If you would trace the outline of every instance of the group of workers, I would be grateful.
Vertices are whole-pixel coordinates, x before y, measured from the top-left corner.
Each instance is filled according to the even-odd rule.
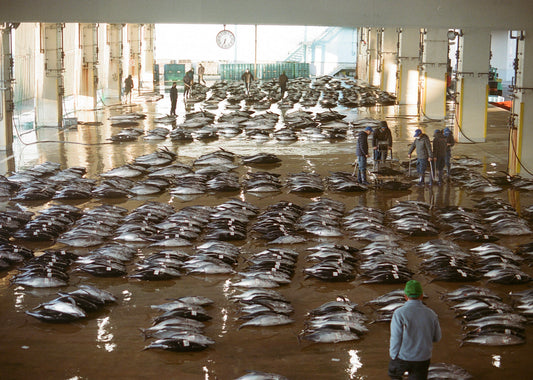
[[[452,131],[447,127],[443,130],[435,130],[432,144],[427,135],[420,129],[416,129],[414,136],[415,138],[408,151],[408,157],[411,159],[412,152],[416,150],[417,158],[417,162],[416,166],[419,179],[417,185],[421,186],[425,186],[425,175],[429,165],[430,171],[430,175],[428,183],[432,187],[434,178],[437,175],[438,186],[442,185],[445,167],[447,170],[447,175],[450,176],[451,164],[451,149],[455,142]],[[386,161],[389,150],[392,156],[392,134],[386,121],[381,121],[375,131],[370,125],[358,134],[356,149],[358,171],[357,178],[358,182],[367,185],[369,184],[367,180],[367,159],[369,155],[368,136],[373,133],[372,144],[374,152],[373,157],[379,168],[379,164]]]
[[[192,68],[186,72],[183,78],[184,88],[184,100],[189,99],[194,83],[194,69]],[[173,82],[170,91],[171,108],[170,113],[171,116],[176,116],[176,108],[178,96],[177,82]],[[205,85],[206,83],[204,79],[205,67],[200,63],[198,67],[198,84],[202,83]]]
[[[443,178],[444,168],[446,167],[448,176],[450,175],[451,163],[451,148],[455,143],[452,131],[447,127],[442,131],[438,129],[434,131],[432,146],[429,137],[420,129],[416,130],[414,135],[415,139],[408,151],[408,157],[411,158],[412,152],[416,150],[417,158],[417,172],[419,176],[418,186],[425,186],[425,174],[429,165],[430,170],[429,185],[433,185],[434,176],[436,171],[438,174],[438,185],[443,184]]]
[[[368,135],[373,134],[372,140],[373,154],[374,163],[378,163],[378,171],[379,169],[379,164],[385,162],[390,151],[392,157],[392,134],[386,121],[380,121],[379,125],[375,130],[369,126],[359,133],[357,140],[356,151],[358,170],[358,182],[366,185],[370,184],[367,180],[367,159],[369,156]]]
[[[194,71],[192,68],[186,72],[183,78],[184,88],[184,100],[188,99],[194,84]],[[178,95],[177,82],[173,82],[170,91],[171,108],[170,113],[171,116],[176,116],[176,108]],[[254,76],[247,68],[243,74],[242,73],[241,79],[244,83],[245,87],[245,92],[247,96],[250,94],[251,83],[253,82]],[[284,71],[278,78],[282,100],[287,89],[288,78]],[[205,67],[200,63],[198,67],[198,84],[202,83],[205,85],[206,83],[204,79]],[[131,78],[130,74],[129,78]]]
[[[254,79],[254,77],[252,73],[251,73],[249,69],[246,69],[244,73],[242,74],[241,79],[244,82],[245,86],[245,91],[246,95],[250,95],[250,90],[251,84]],[[287,91],[288,77],[285,72],[284,70],[279,76],[278,80],[279,88],[280,86],[281,99],[283,99],[286,91]]]

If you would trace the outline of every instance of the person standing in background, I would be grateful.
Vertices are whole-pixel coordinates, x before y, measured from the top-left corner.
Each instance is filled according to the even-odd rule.
[[[438,173],[438,186],[442,185],[443,179],[443,173],[445,164],[446,152],[447,147],[446,140],[441,130],[438,129],[434,131],[433,148],[433,153],[434,159],[435,169]]]
[[[131,74],[125,79],[124,84],[124,96],[126,100],[127,100],[129,96],[129,103],[131,103],[132,91],[134,87],[133,79]]]
[[[246,69],[244,73],[242,74],[241,79],[244,81],[245,85],[245,89],[246,95],[249,95],[251,83],[254,79],[254,78],[253,74],[248,70],[250,69]]]
[[[453,134],[453,132],[447,127],[443,130],[443,134],[446,140],[446,145],[447,145],[446,149],[445,164],[447,171],[447,175],[448,179],[450,178],[451,162],[451,149],[455,144],[455,140]]]
[[[193,70],[191,69],[187,71],[183,78],[184,86],[184,100],[188,99],[190,95],[190,91],[192,90],[194,80],[193,79]]]
[[[173,82],[172,86],[170,90],[170,94],[171,106],[170,115],[175,116],[176,116],[176,107],[178,95],[177,86],[177,82]]]
[[[433,159],[433,155],[431,147],[431,143],[429,137],[420,129],[416,129],[415,133],[414,135],[415,139],[408,151],[408,157],[411,158],[412,153],[416,147],[417,161],[417,171],[419,175],[419,181],[418,186],[424,186],[425,182],[425,173],[428,166],[428,162],[431,162]],[[431,186],[433,182],[432,176],[430,176],[429,185]]]
[[[198,69],[198,83],[199,85],[202,81],[205,86],[206,84],[206,83],[203,77],[205,73],[205,67],[200,62]]]
[[[363,131],[359,132],[357,140],[356,150],[356,154],[358,161],[358,182],[367,185],[369,184],[367,180],[366,174],[367,170],[367,158],[369,157],[368,150],[368,137],[373,131],[372,127],[368,126]]]
[[[287,89],[288,78],[284,70],[280,76],[279,75],[279,80],[278,78],[281,94],[281,98],[282,100]]]
[[[374,160],[377,162],[385,162],[387,158],[388,152],[390,150],[392,150],[392,134],[390,130],[386,121],[380,121],[379,128],[374,132],[372,140],[374,153]]]

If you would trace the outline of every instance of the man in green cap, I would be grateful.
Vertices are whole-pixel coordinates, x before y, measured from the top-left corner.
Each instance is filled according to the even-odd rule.
[[[392,380],[401,380],[405,372],[409,373],[409,380],[422,380],[427,379],[431,356],[433,342],[438,342],[441,338],[441,331],[437,314],[422,303],[423,291],[419,281],[411,280],[406,283],[404,291],[406,303],[394,311],[390,327],[391,338],[389,351],[391,360],[389,364],[388,373]]]

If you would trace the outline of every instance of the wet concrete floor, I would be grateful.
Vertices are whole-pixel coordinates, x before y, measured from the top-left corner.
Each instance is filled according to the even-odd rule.
[[[71,272],[68,292],[80,284],[90,284],[113,293],[120,302],[75,323],[63,324],[43,323],[25,314],[26,310],[56,297],[58,289],[31,289],[10,285],[9,279],[17,273],[16,269],[0,274],[0,379],[44,378],[49,379],[120,379],[163,378],[186,379],[234,379],[252,370],[277,373],[292,379],[387,379],[389,323],[373,323],[360,341],[332,344],[313,344],[297,340],[307,312],[342,294],[359,305],[402,286],[382,284],[365,285],[360,277],[349,283],[330,283],[304,277],[306,248],[328,240],[363,248],[368,242],[352,240],[347,236],[340,239],[309,237],[308,242],[287,247],[300,253],[296,273],[291,284],[278,289],[294,306],[294,323],[277,327],[251,327],[239,329],[239,307],[228,298],[237,291],[229,284],[239,276],[229,275],[184,276],[170,281],[137,281],[125,278],[98,278],[82,272]],[[166,147],[177,153],[179,162],[190,163],[202,154],[215,151],[220,147],[240,155],[249,155],[259,152],[274,153],[282,159],[282,164],[267,169],[285,178],[289,172],[314,171],[324,178],[333,170],[353,171],[355,140],[351,135],[346,141],[334,142],[300,141],[285,145],[275,141],[259,143],[244,138],[224,139],[209,142],[175,143],[168,139],[161,142],[139,141],[108,145],[105,140],[117,131],[106,118],[124,111],[119,106],[77,113],[79,120],[104,122],[101,126],[79,125],[59,132],[53,128],[44,128],[21,136],[26,144],[38,140],[62,140],[81,144],[45,143],[16,146],[13,167],[18,170],[46,161],[59,162],[62,168],[82,166],[87,168],[87,178],[98,178],[98,174],[131,161],[136,157]],[[464,283],[431,282],[433,277],[419,273],[420,259],[412,248],[430,239],[404,237],[400,244],[407,251],[408,267],[415,272],[428,296],[426,304],[438,313],[443,333],[443,340],[435,345],[432,361],[456,364],[466,369],[476,379],[527,378],[533,346],[486,347],[477,345],[460,345],[462,326],[452,310],[440,297],[442,293],[462,287]],[[449,205],[471,206],[481,195],[469,193],[454,183],[434,188],[417,188],[404,192],[372,190],[362,193],[342,193],[304,194],[288,193],[286,188],[279,194],[259,197],[243,192],[208,194],[184,201],[166,192],[156,197],[123,199],[106,202],[96,200],[69,203],[81,208],[93,208],[105,202],[132,209],[149,200],[170,203],[176,210],[189,205],[219,205],[233,196],[248,201],[262,209],[283,199],[304,206],[320,196],[344,202],[347,211],[359,204],[386,210],[402,199],[425,201],[437,207]],[[149,327],[157,313],[149,305],[165,303],[167,299],[188,295],[208,296],[216,302],[208,310],[213,319],[207,323],[206,334],[217,342],[205,351],[194,353],[178,353],[155,350],[141,351],[146,344],[138,329]],[[459,144],[453,149],[456,156],[466,155],[483,161],[482,171],[505,170],[507,159],[506,130],[507,112],[490,107],[487,142],[482,144]],[[409,107],[378,107],[351,110],[337,109],[351,120],[368,117],[388,121],[394,136],[394,159],[406,160],[407,147],[419,122]],[[157,102],[146,102],[138,96],[130,110],[148,114],[139,127],[148,130],[154,127],[153,119],[169,112],[168,96]],[[519,210],[533,204],[533,196],[527,192],[505,190],[491,195],[508,201]],[[245,257],[265,249],[265,241],[250,238],[237,243]],[[509,302],[508,292],[526,289],[525,285],[498,285],[479,281],[471,284],[487,286]],[[498,243],[511,248],[531,240],[532,236],[503,238]],[[431,137],[435,128],[443,128],[447,122],[422,123]],[[57,202],[22,204],[32,211],[38,211]],[[27,243],[29,247],[39,250],[62,246]],[[372,320],[376,313],[366,305],[360,308]],[[252,168],[241,166],[236,170],[241,177]],[[473,248],[475,244],[461,243],[462,248]],[[523,265],[524,272],[533,275],[532,269]],[[180,100],[179,116],[186,112]],[[528,327],[525,335],[532,337],[533,329]],[[247,266],[242,259],[236,270]],[[149,250],[141,249],[142,255],[150,254]]]

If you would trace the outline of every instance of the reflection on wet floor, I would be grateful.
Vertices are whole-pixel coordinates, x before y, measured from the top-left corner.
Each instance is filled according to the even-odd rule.
[[[345,282],[322,281],[305,275],[311,248],[324,243],[342,244],[362,249],[370,242],[353,238],[350,230],[343,228],[341,237],[325,237],[311,233],[313,225],[308,225],[309,231],[297,231],[306,241],[289,245],[270,245],[249,231],[246,238],[232,243],[241,250],[238,263],[230,274],[182,273],[181,277],[162,281],[143,281],[125,277],[97,277],[74,267],[68,270],[70,284],[60,292],[73,291],[84,283],[107,291],[119,298],[117,303],[70,324],[48,324],[29,317],[25,312],[57,297],[58,288],[40,289],[10,285],[9,280],[18,273],[16,267],[3,272],[0,281],[1,334],[5,342],[0,349],[3,378],[23,378],[45,373],[54,378],[117,378],[160,377],[196,379],[235,379],[250,370],[281,374],[290,379],[332,378],[363,379],[385,379],[388,360],[388,322],[367,323],[368,331],[356,341],[321,344],[298,339],[310,311],[340,296],[347,296],[370,321],[380,316],[365,303],[403,286],[397,284],[365,283],[359,261],[356,266],[355,279]],[[133,142],[111,143],[108,139],[122,128],[112,126],[108,117],[127,112],[137,112],[147,115],[135,126],[145,132],[162,126],[170,131],[174,125],[154,122],[169,113],[170,104],[166,97],[156,102],[147,102],[137,97],[135,105],[106,107],[96,111],[78,111],[78,118],[89,123],[60,131],[52,128],[43,128],[20,136],[25,144],[38,140],[69,141],[78,144],[64,144],[54,142],[16,146],[13,169],[18,171],[48,161],[60,164],[61,170],[79,166],[86,169],[85,177],[100,182],[101,174],[163,148],[177,154],[177,161],[191,167],[200,156],[222,148],[239,156],[235,171],[241,184],[247,174],[264,170],[278,175],[283,186],[274,193],[251,193],[244,190],[190,194],[174,194],[166,190],[158,194],[112,199],[21,201],[20,205],[35,213],[59,204],[72,205],[84,210],[107,204],[125,208],[130,212],[149,201],[161,202],[177,211],[190,206],[220,206],[233,198],[252,204],[261,213],[274,204],[290,201],[303,209],[325,197],[345,206],[343,216],[356,207],[374,208],[385,213],[403,201],[425,202],[434,221],[440,209],[447,206],[475,207],[486,194],[477,193],[455,181],[432,187],[413,187],[404,191],[371,189],[359,192],[333,192],[327,186],[323,192],[295,192],[286,184],[292,173],[313,172],[323,180],[334,171],[353,172],[356,121],[360,119],[387,120],[394,136],[393,167],[404,172],[408,146],[419,123],[411,107],[383,106],[355,108],[335,107],[351,125],[345,139],[315,141],[304,136],[289,144],[272,139],[258,141],[243,134],[235,137],[183,142],[139,139]],[[499,347],[460,344],[464,331],[454,312],[441,296],[464,285],[460,282],[433,281],[436,275],[421,272],[422,259],[415,248],[435,237],[405,235],[395,232],[400,237],[397,242],[405,254],[406,266],[424,286],[427,304],[438,313],[443,331],[443,340],[434,347],[433,362],[456,363],[478,379],[516,378],[529,372],[526,364],[531,352],[529,344]],[[254,255],[274,247],[291,249],[299,253],[290,283],[277,288],[294,310],[291,324],[266,327],[249,326],[240,329],[243,304],[234,303],[234,296],[243,292],[234,286],[250,266]],[[205,334],[216,342],[202,352],[141,351],[148,343],[138,329],[148,327],[159,314],[149,306],[190,295],[206,296],[215,301],[208,314],[214,319],[205,323]],[[481,162],[472,170],[482,172],[504,170],[507,155],[499,141],[506,133],[505,124],[506,114],[489,111],[489,123],[502,126],[490,129],[487,144],[459,144],[453,149],[457,158],[464,155]],[[504,186],[489,196],[500,198],[522,213],[533,201],[528,192]],[[529,288],[527,284],[508,285],[489,282],[483,279],[466,283],[486,287],[512,306],[509,291],[517,292]],[[276,154],[282,163],[259,167],[241,164],[240,157],[253,155],[260,152]],[[133,274],[139,261],[148,257],[157,250],[144,244],[135,244],[136,258],[126,263],[127,275]],[[498,244],[512,249],[531,240],[531,235],[501,236]],[[36,250],[69,248],[59,243],[25,242],[25,246]],[[203,241],[201,237],[190,246],[177,249],[192,256]],[[448,122],[422,122],[428,134]],[[185,105],[179,101],[177,125],[185,121]],[[480,243],[460,241],[459,245],[465,253]],[[229,111],[222,102],[213,112],[218,116]],[[85,256],[90,248],[69,249]],[[531,268],[524,264],[519,267],[527,274],[532,275]],[[202,105],[196,102],[188,111],[199,111]],[[318,106],[307,110],[315,113],[327,111]],[[284,116],[274,104],[269,111]],[[275,129],[284,128],[281,116]],[[440,229],[438,237],[446,238],[446,231]],[[526,326],[525,333],[530,336],[532,327]],[[251,217],[248,228],[258,219]],[[412,180],[401,174],[403,182]]]

